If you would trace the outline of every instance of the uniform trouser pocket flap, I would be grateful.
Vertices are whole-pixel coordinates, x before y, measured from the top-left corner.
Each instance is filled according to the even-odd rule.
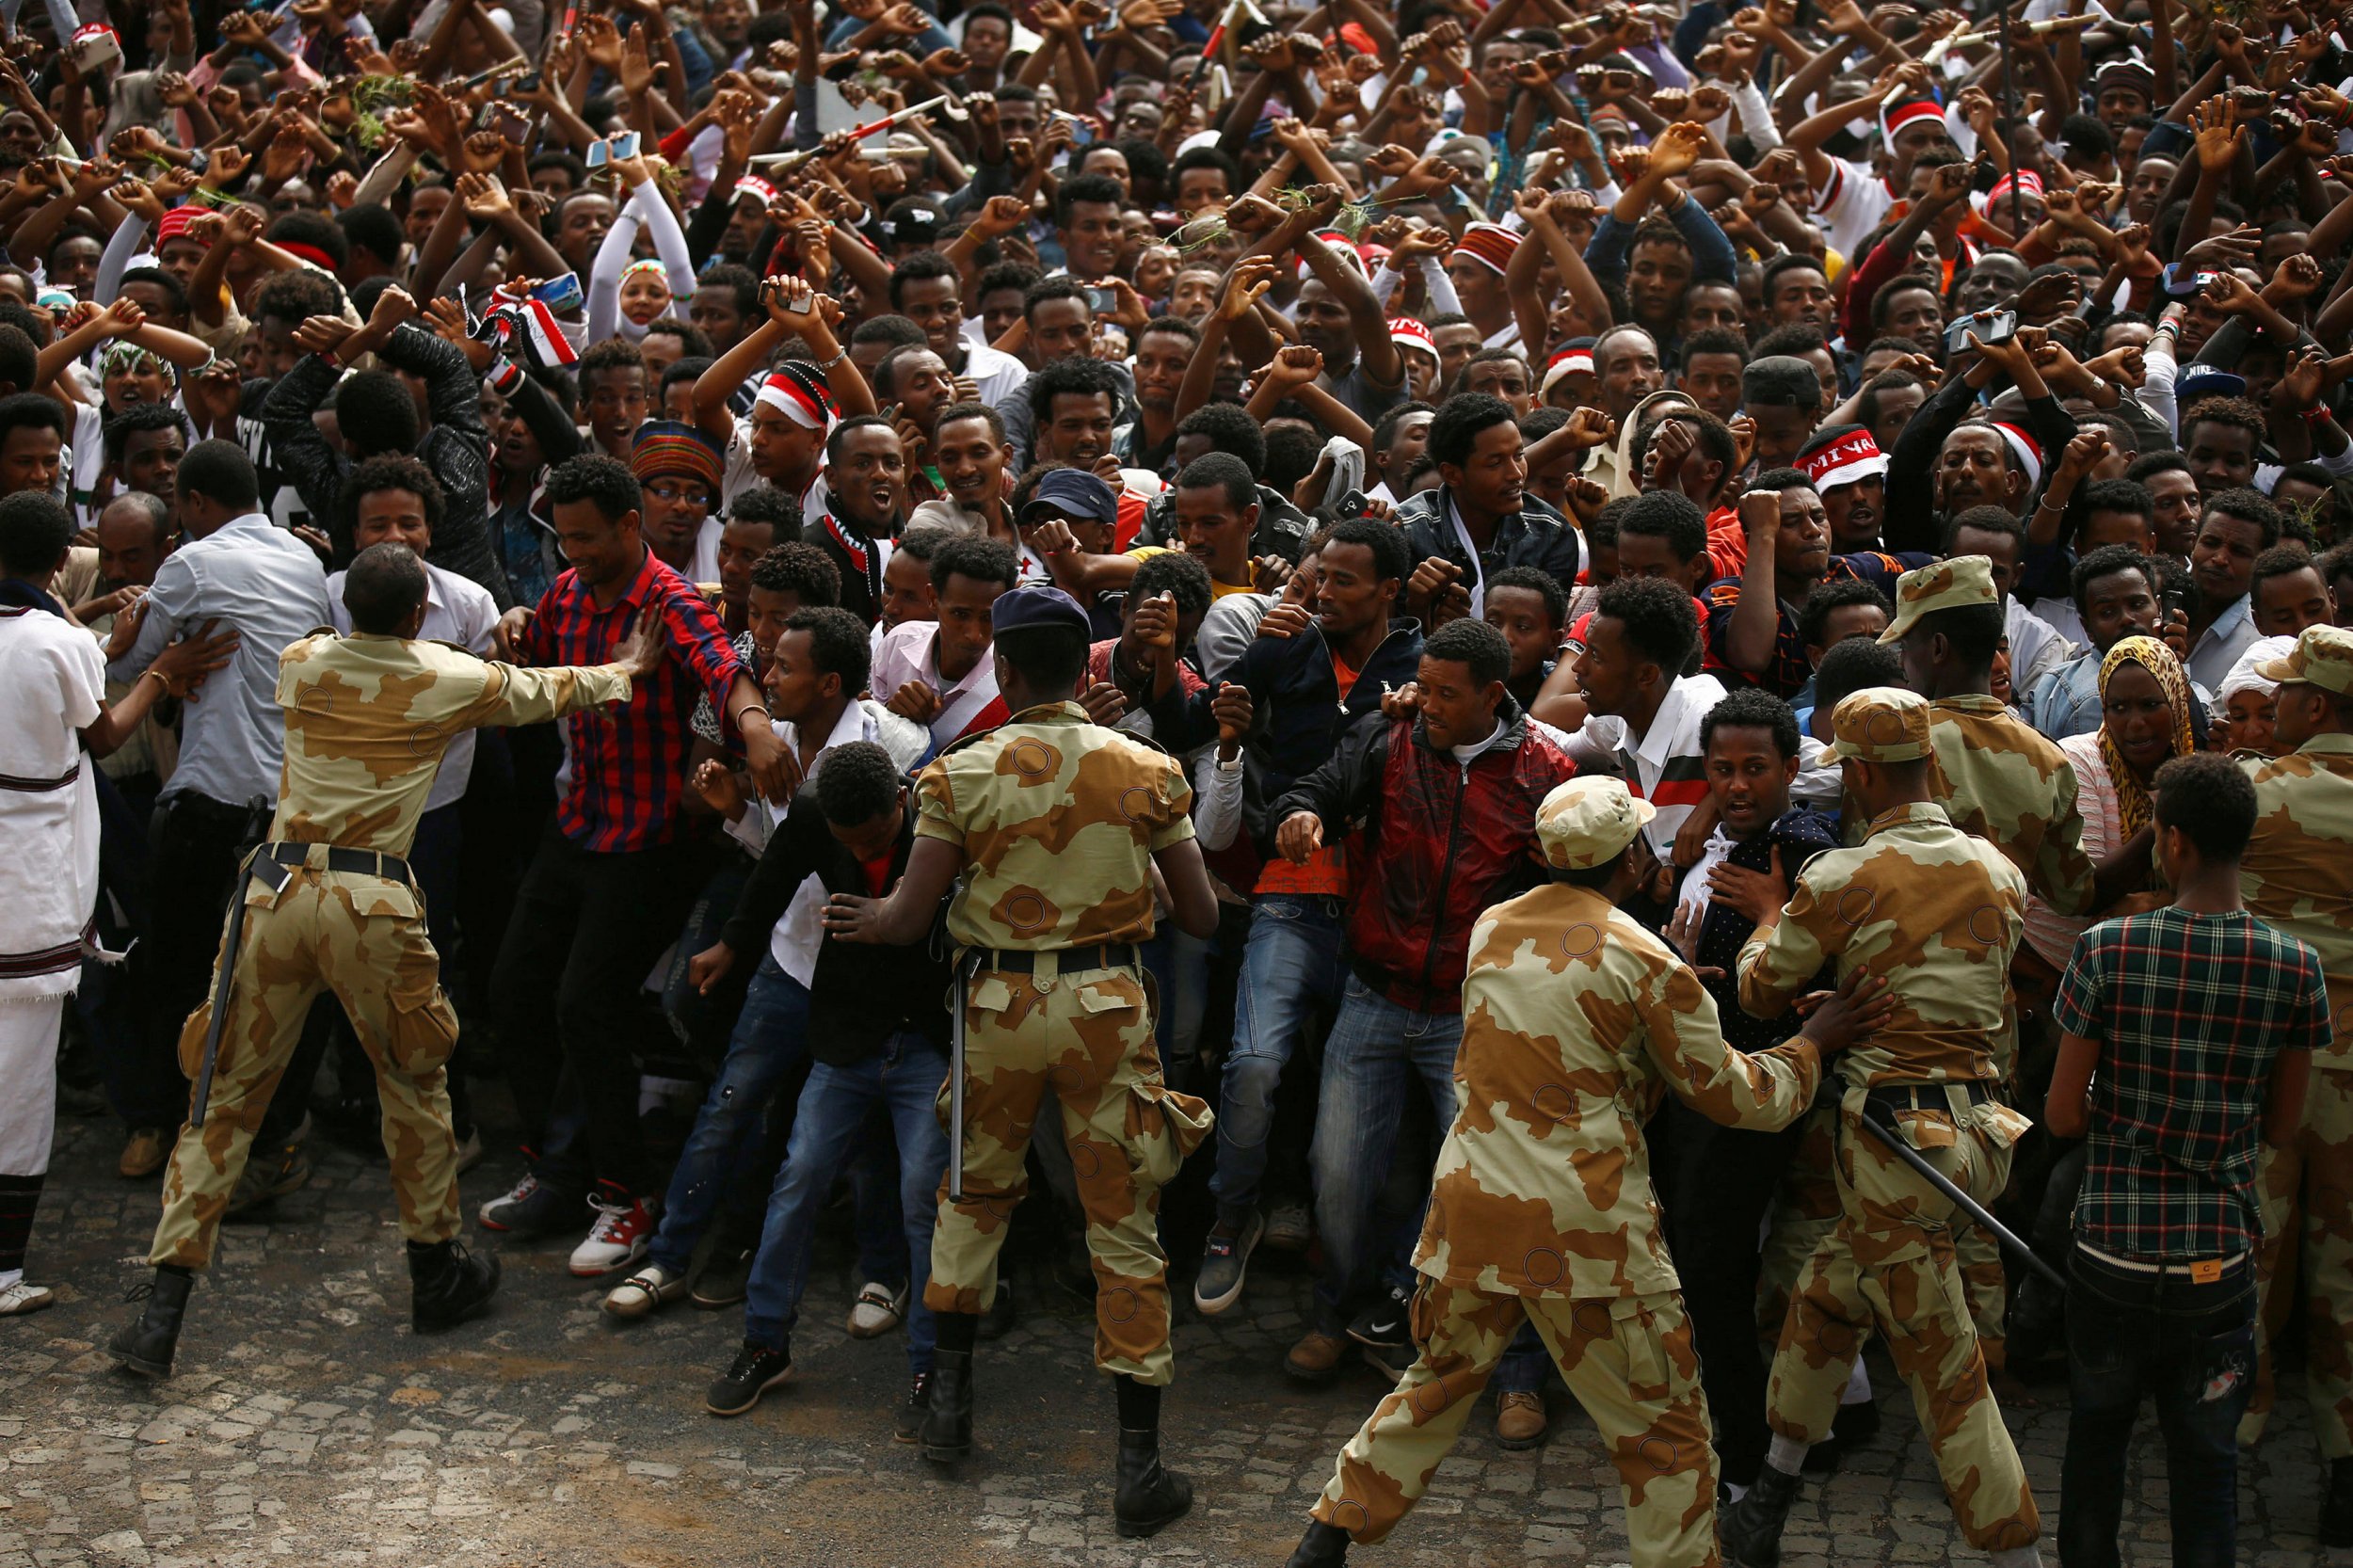
[[[1213,1115],[1205,1102],[1157,1083],[1138,1083],[1129,1087],[1126,1131],[1131,1158],[1139,1171],[1160,1185],[1173,1178],[1185,1159],[1205,1141],[1213,1124]]]

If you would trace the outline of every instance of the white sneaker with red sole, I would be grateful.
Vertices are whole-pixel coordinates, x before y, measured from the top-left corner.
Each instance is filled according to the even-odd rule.
[[[598,1277],[636,1264],[647,1256],[659,1221],[659,1202],[640,1197],[620,1204],[591,1196],[587,1203],[598,1216],[586,1239],[570,1254],[569,1272],[577,1277]]]

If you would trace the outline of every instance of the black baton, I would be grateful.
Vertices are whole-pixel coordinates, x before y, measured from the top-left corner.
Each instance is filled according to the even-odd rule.
[[[210,1090],[232,993],[234,974],[246,922],[245,893],[255,873],[255,866],[264,857],[257,847],[240,866],[233,880],[202,1053],[192,1097],[189,1127],[201,1129],[205,1119]]]
[[[1905,1162],[2005,1245],[2022,1256],[2032,1269],[2063,1293],[2069,1287],[2066,1278],[2033,1249],[1913,1148],[1895,1128],[1873,1117],[1867,1104],[1859,1115],[1860,1123]]]

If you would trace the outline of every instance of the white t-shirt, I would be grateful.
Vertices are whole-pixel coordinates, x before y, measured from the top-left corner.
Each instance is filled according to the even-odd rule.
[[[426,613],[419,634],[422,639],[454,644],[487,659],[490,655],[499,612],[489,593],[474,582],[428,564]],[[476,732],[470,728],[449,740],[424,808],[429,811],[456,803],[467,791],[476,746]],[[343,596],[346,572],[337,571],[326,579],[330,623],[342,635],[352,635],[353,623]]]

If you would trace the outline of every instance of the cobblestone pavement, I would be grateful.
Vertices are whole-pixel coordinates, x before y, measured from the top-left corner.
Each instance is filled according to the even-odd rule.
[[[114,1370],[97,1348],[119,1320],[155,1215],[156,1185],[118,1179],[112,1123],[67,1124],[34,1244],[35,1277],[60,1288],[56,1308],[0,1324],[0,1568],[290,1562],[481,1568],[505,1564],[953,1568],[968,1564],[1271,1565],[1284,1560],[1337,1448],[1381,1391],[1369,1369],[1316,1394],[1293,1392],[1275,1370],[1306,1301],[1302,1272],[1279,1259],[1259,1269],[1239,1318],[1183,1320],[1166,1424],[1171,1454],[1200,1486],[1195,1512],[1153,1543],[1119,1543],[1110,1525],[1112,1400],[1090,1367],[1092,1325],[1080,1306],[1027,1277],[1021,1325],[981,1353],[980,1453],[948,1480],[888,1435],[906,1371],[900,1341],[853,1342],[840,1329],[855,1284],[840,1265],[820,1268],[797,1345],[795,1377],[746,1418],[719,1422],[701,1412],[701,1390],[738,1343],[740,1318],[680,1305],[653,1321],[619,1327],[598,1313],[599,1290],[568,1275],[563,1243],[507,1249],[502,1305],[490,1319],[424,1340],[407,1328],[407,1283],[383,1167],[325,1149],[310,1188],[278,1202],[266,1223],[229,1226],[217,1266],[198,1287],[175,1379],[158,1386]],[[1516,1455],[1497,1448],[1482,1410],[1422,1506],[1367,1562],[1429,1568],[1622,1562],[1625,1551],[1614,1485],[1585,1420],[1556,1395],[1557,1431],[1548,1448]],[[1786,1544],[1790,1568],[1983,1561],[1954,1532],[1907,1399],[1875,1357],[1886,1421],[1879,1440],[1805,1495]],[[2299,1400],[2243,1473],[2240,1560],[2259,1568],[2312,1563],[2320,1470]],[[2128,1563],[2168,1563],[2162,1466],[2144,1420],[2128,1523]],[[2042,1407],[2009,1410],[2048,1520],[2056,1512],[2065,1414],[2053,1391]],[[513,1168],[495,1158],[465,1180],[469,1208],[502,1189]]]

